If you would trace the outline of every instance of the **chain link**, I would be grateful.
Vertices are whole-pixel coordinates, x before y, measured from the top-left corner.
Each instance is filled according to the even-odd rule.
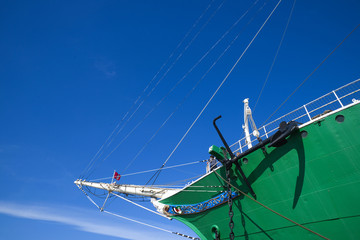
[[[220,240],[220,236],[218,231],[215,229],[215,238],[216,240]]]
[[[231,182],[230,173],[230,169],[227,169],[226,171],[226,175],[228,183],[227,189],[228,197],[229,215],[230,220],[229,222],[230,232],[229,236],[230,240],[233,240],[235,238],[233,230],[234,226],[233,217],[234,214],[232,208],[232,197]]]

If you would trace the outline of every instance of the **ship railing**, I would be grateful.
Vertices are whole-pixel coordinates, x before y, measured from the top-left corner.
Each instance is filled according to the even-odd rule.
[[[279,124],[283,121],[287,122],[291,121],[295,121],[301,125],[313,120],[327,113],[343,108],[347,107],[349,105],[360,101],[360,78],[354,81],[328,93],[296,109],[284,115],[261,127],[258,130],[260,134],[260,138],[263,139],[267,138],[273,134],[278,130]],[[246,151],[249,147],[245,137],[236,142],[230,146],[231,149],[234,153]],[[257,138],[251,134],[251,143],[253,147],[255,145],[259,142]]]

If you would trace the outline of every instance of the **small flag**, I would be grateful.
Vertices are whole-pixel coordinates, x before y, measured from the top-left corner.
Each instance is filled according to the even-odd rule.
[[[120,180],[121,176],[122,175],[118,174],[115,170],[114,175],[114,179],[119,180]]]

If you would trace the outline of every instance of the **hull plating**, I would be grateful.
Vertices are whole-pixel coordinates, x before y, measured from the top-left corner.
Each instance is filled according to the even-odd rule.
[[[296,132],[288,139],[288,143],[278,148],[268,148],[266,157],[261,150],[254,152],[247,156],[248,164],[242,163],[242,167],[257,196],[258,201],[285,216],[330,239],[360,239],[360,126],[360,103],[351,107],[319,119]],[[241,195],[233,199],[234,221],[235,225],[234,232],[237,239],[321,239],[317,236],[297,226],[273,213],[247,197]],[[229,239],[229,208],[225,202],[203,212],[184,215],[180,214],[172,217],[190,226],[202,239],[213,239],[212,227],[218,227],[221,239]],[[200,203],[215,197],[224,191],[226,184],[215,173],[211,173],[184,189],[193,191],[182,191],[160,202],[169,205],[187,205]],[[244,192],[249,193],[237,169],[232,168],[232,184]],[[225,170],[221,168],[216,171],[225,178]],[[340,115],[344,116],[344,121],[340,122],[335,119]]]

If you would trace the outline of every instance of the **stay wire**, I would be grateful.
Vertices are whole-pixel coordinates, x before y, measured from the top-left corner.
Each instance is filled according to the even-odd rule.
[[[350,37],[355,30],[360,26],[360,24],[359,24],[340,42],[325,58],[303,81],[285,100],[282,103],[264,122],[262,125],[264,125],[279,109],[292,97],[307,80],[316,72],[331,55],[344,43],[346,39]]]
[[[78,187],[86,196],[89,200],[91,202],[102,212],[106,213],[110,215],[117,216],[115,217],[121,218],[125,220],[133,222],[149,227],[166,232],[184,237],[191,238],[189,239],[199,240],[199,238],[196,238],[192,237],[179,233],[168,230],[152,225],[136,220],[117,214],[110,212],[106,210],[101,209],[99,205],[95,203],[95,202],[82,188],[82,186],[78,186]],[[135,203],[131,202],[134,204],[137,204]],[[119,195],[118,197],[120,197]]]
[[[186,46],[171,65],[168,68],[162,76],[156,83],[155,85],[142,101],[136,109],[127,120],[120,130],[118,131],[117,135],[121,132],[139,109],[150,95],[153,93],[156,88],[160,83],[167,75],[169,72],[178,61],[185,52],[207,24],[210,21],[208,20],[196,34]],[[193,25],[191,29],[186,33],[184,37],[176,47],[174,51],[171,53],[166,62],[162,65],[160,69],[155,75],[151,81],[146,87],[143,92],[145,93],[145,91],[149,88],[151,84],[156,78],[164,67],[168,64],[170,60],[174,55],[176,51],[182,44],[203,17],[208,10],[211,6],[214,1],[214,0],[211,1],[211,2],[205,10]],[[212,15],[210,19],[213,17]]]
[[[128,202],[145,210],[160,216],[162,217],[169,218],[165,216],[166,215],[161,214],[158,212],[152,210],[141,205],[130,200],[126,198],[121,196],[118,194],[111,192],[111,194],[119,198],[123,199],[123,200]]]
[[[196,39],[202,31],[208,24],[221,8],[223,5],[225,0],[223,0],[223,1],[212,14],[207,21],[203,24],[198,32],[197,32],[186,46],[183,51],[179,54],[175,60],[170,66],[159,80],[155,85],[155,87],[151,90],[151,94],[152,93],[154,89],[165,77],[168,73],[174,66],[183,55],[185,52]],[[148,95],[149,97],[149,94]]]
[[[159,105],[173,92],[176,88],[186,77],[195,67],[193,66],[190,71],[187,72],[184,77],[179,80],[171,89],[145,116],[125,137],[122,140],[114,149],[104,160],[110,156],[139,126],[149,117],[154,110],[156,110]],[[153,92],[155,88],[165,77],[175,64],[182,56],[187,49],[189,48],[192,43],[198,36],[202,31],[208,24],[210,21],[216,14],[223,5],[224,2],[222,2],[215,11],[210,17],[205,24],[203,24],[201,28],[191,40],[185,48],[181,54],[179,54],[175,61],[173,63],[167,70],[156,84],[155,86],[150,92],[147,96],[148,97]],[[194,65],[199,65],[199,60],[197,64]]]
[[[223,56],[229,49],[238,38],[241,35],[242,31],[240,31],[232,41],[218,58],[212,65],[208,70],[202,77],[198,82],[197,84],[205,77],[216,64]],[[166,166],[163,164],[155,174],[150,178],[146,184],[146,185],[154,178],[152,185],[155,183],[161,171],[161,169],[166,169],[162,167]],[[265,4],[256,12],[255,16],[252,17],[245,26],[243,30],[253,21],[258,13],[262,10],[265,5]],[[255,4],[259,1],[255,1],[255,3],[253,4]]]
[[[180,79],[164,97],[146,114],[142,120],[135,125],[132,129],[105,158],[101,160],[101,162],[105,161],[119,146],[135,131],[157,108],[175,89],[187,76],[204,58],[204,55],[184,76]],[[223,6],[223,2],[222,2],[208,20],[202,27],[200,30],[190,42],[185,49],[186,50],[196,38],[203,29],[210,21],[215,15],[219,9]],[[181,53],[175,61],[177,61],[182,55]],[[158,81],[157,85],[161,80],[162,80],[164,76]],[[95,169],[89,174],[90,175],[93,173]],[[173,65],[169,67],[172,68]],[[128,120],[126,123],[130,120],[128,118]],[[167,72],[164,74],[167,74],[168,70]],[[150,91],[152,92],[154,89]],[[206,55],[208,54],[207,52]]]
[[[117,214],[104,210],[103,212],[120,218],[133,222],[146,226],[160,230],[165,232],[172,233],[172,231],[168,230],[152,225],[136,220],[122,216],[118,214]]]
[[[107,142],[108,142],[111,137],[113,139],[107,144],[107,148],[111,144],[114,138],[123,130],[127,123],[131,120],[134,115],[142,105],[144,102],[151,94],[156,88],[156,87],[185,52],[203,29],[208,23],[210,20],[207,21],[186,46],[172,64],[166,71],[161,78],[142,101],[131,115],[114,136],[115,131],[119,128],[121,124],[130,113],[131,110],[141,98],[145,93],[146,91],[157,77],[164,67],[168,64],[170,60],[174,55],[175,53],[180,47],[185,40],[195,28],[206,13],[210,8],[215,0],[212,0],[207,7],[185,35],[158,71],[144,89],[142,93],[138,97],[119,123],[117,125],[110,135],[91,160],[81,175],[82,176],[92,168],[97,160],[99,159],[103,152],[99,154],[103,149]],[[219,10],[223,3],[222,3],[215,12]],[[209,18],[211,19],[215,14],[214,14]],[[90,173],[88,177],[92,174]]]
[[[180,167],[191,165],[199,163],[201,163],[204,161],[196,161],[194,162],[193,162],[181,164],[176,165],[163,168],[164,170],[166,169],[170,169]],[[154,169],[141,171],[133,173],[125,174],[121,175],[122,177],[136,175],[150,172],[157,171],[160,169],[158,168],[159,169]]]
[[[198,238],[196,238],[192,237],[179,233],[168,230],[152,225],[136,220],[122,216],[118,214],[117,214],[104,210],[103,212],[120,218],[133,222],[149,227],[166,232],[177,235],[191,239],[197,240],[201,240]]]
[[[194,23],[192,26],[185,35],[182,40],[181,40],[173,51],[168,58],[161,67],[159,71],[157,72],[151,81],[146,87],[144,90],[144,93],[150,85],[156,78],[164,67],[167,65],[170,60],[174,55],[177,50],[178,50],[185,40],[195,28],[206,13],[212,5],[215,0],[212,0],[200,16]]]
[[[193,162],[185,163],[180,164],[167,167],[164,167],[163,170],[168,169],[176,168],[186,166],[204,162],[207,160],[200,160],[202,161],[197,161]],[[147,170],[131,173],[126,174],[122,174],[121,177],[125,177],[142,174],[152,172],[158,171],[161,168],[158,168],[154,169]],[[103,180],[113,179],[113,177],[103,177],[105,178],[100,178],[88,180],[91,182],[93,182]]]
[[[123,171],[126,171],[130,166],[138,157],[150,143],[158,133],[166,124],[182,105],[193,92],[201,82],[213,68],[224,55],[228,50],[234,43],[238,38],[241,32],[240,32],[232,41],[227,47],[213,63],[210,67],[197,82],[177,106],[174,111],[173,111],[156,131],[152,136],[144,145],[135,156],[129,163],[125,168]],[[193,69],[216,47],[220,42],[243,18],[256,4],[258,0],[254,2],[254,3],[232,26],[228,29],[212,47],[201,57],[198,61],[180,80],[180,81],[184,80]],[[170,90],[170,92],[164,97],[167,97],[174,89],[174,88]],[[253,20],[253,19],[247,23],[246,27]],[[262,9],[261,7],[260,10]]]
[[[259,101],[265,87],[268,81],[268,80],[278,56],[280,49],[283,43],[283,41],[285,37],[289,24],[293,14],[294,9],[296,2],[296,0],[294,0],[289,16],[287,22],[286,26],[283,33],[278,47],[272,63],[270,67],[269,71],[264,82],[258,97],[255,104],[253,112],[255,112],[256,107]]]
[[[190,30],[187,32],[183,38],[170,55],[152,79],[144,89],[143,91],[134,102],[133,104],[128,111],[117,125],[113,131],[103,144],[90,162],[87,168],[85,169],[89,168],[90,169],[93,164],[92,163],[97,155],[98,155],[105,145],[109,140],[112,137],[112,139],[107,145],[108,147],[112,142],[112,141],[123,129],[126,125],[128,121],[129,121],[142,105],[144,102],[144,100],[142,101],[128,119],[120,129],[114,137],[113,138],[114,133],[119,127],[131,110],[136,104],[152,83],[157,77],[163,68],[166,66],[177,50],[182,44],[196,26],[211,6],[214,1],[215,0],[212,0],[205,10],[197,20],[192,26]],[[155,89],[154,87],[151,92],[147,95],[147,97],[151,95],[151,94]],[[98,159],[101,155],[101,154],[97,157]],[[159,84],[159,80],[157,84],[158,85]]]
[[[261,203],[236,187],[229,182],[225,179],[218,173],[215,171],[214,171],[224,182],[230,185],[239,192],[246,197],[255,202],[261,206],[267,209],[277,215],[281,217],[306,230],[324,239],[329,240],[329,239],[314,231],[308,228],[281,214]]]
[[[228,73],[218,87],[205,105],[196,118],[185,133],[173,150],[170,154],[165,161],[162,166],[166,166],[165,165],[170,158],[177,149],[189,132],[195,124],[207,107],[215,96],[222,86],[226,81],[239,62],[252,44],[263,28],[275,11],[281,2],[283,0],[279,0],[279,1],[267,18],[255,35],[247,46],[243,52],[234,64]],[[160,173],[159,171],[156,178],[157,178]]]
[[[215,65],[229,49],[238,38],[242,32],[243,31],[240,31],[233,40],[223,52],[213,64],[209,69],[203,76],[200,80],[202,80]],[[152,185],[154,185],[156,181],[159,176],[162,169],[164,169],[165,164],[163,164],[155,174],[149,179],[145,185],[146,185],[154,178]],[[255,18],[256,15],[249,21],[245,27],[249,25]],[[265,5],[265,3],[258,11],[256,14],[261,11]]]

